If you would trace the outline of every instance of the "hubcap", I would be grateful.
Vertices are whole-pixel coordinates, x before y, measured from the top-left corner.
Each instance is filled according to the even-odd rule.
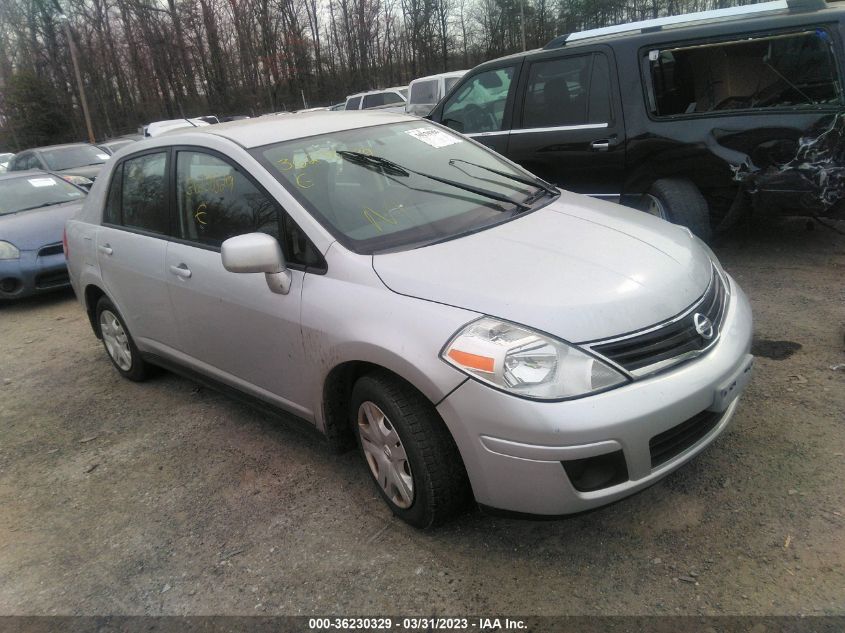
[[[128,372],[132,365],[131,351],[129,347],[128,337],[120,322],[117,318],[115,314],[108,310],[103,310],[100,316],[100,329],[106,349],[111,358],[120,369]]]
[[[670,220],[664,206],[660,200],[654,196],[647,194],[646,199],[645,211],[650,214],[665,220]]]
[[[404,509],[411,506],[414,496],[413,476],[406,452],[396,430],[382,410],[371,401],[364,401],[359,408],[357,418],[359,433],[364,454],[374,478],[395,505]]]

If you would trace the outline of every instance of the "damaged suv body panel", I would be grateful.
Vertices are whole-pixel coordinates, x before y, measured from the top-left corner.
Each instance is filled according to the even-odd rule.
[[[766,3],[745,8],[747,15],[725,15],[717,11],[558,37],[542,50],[490,62],[473,69],[433,111],[430,117],[473,137],[564,188],[587,194],[613,194],[626,204],[646,208],[645,200],[668,190],[658,184],[685,182],[674,190],[694,194],[698,200],[661,200],[675,204],[660,216],[693,227],[684,213],[698,202],[705,222],[724,229],[745,212],[827,215],[845,208],[845,77],[845,9],[811,1]],[[475,79],[506,63],[513,66],[510,92],[501,98],[500,115],[483,118],[486,103],[468,88]],[[578,68],[574,61],[592,52],[594,59],[607,59],[611,65],[610,77]],[[567,146],[578,152],[577,169],[565,169]],[[526,147],[526,140],[537,138],[537,147]],[[545,146],[555,137],[556,152]],[[480,132],[471,126],[486,125]]]

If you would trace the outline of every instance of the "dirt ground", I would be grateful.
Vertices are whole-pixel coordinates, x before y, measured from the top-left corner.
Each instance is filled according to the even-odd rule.
[[[168,373],[141,385],[120,379],[70,292],[0,307],[0,614],[526,614],[845,614],[845,367],[832,369],[845,362],[845,236],[820,226],[809,232],[801,220],[783,220],[725,240],[714,248],[752,299],[756,323],[757,372],[742,401],[733,428],[693,462],[641,494],[589,514],[543,522],[496,518],[473,511],[439,530],[421,533],[391,518],[355,453],[331,456],[315,436]]]

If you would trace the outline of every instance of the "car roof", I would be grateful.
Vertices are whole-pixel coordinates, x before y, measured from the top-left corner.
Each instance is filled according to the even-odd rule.
[[[407,86],[400,86],[396,87],[391,87],[380,89],[375,89],[367,91],[351,94],[346,97],[347,100],[354,97],[363,96],[379,93],[394,91],[398,91],[405,88],[406,90]]]
[[[422,81],[438,79],[439,78],[446,78],[456,76],[461,76],[467,73],[467,70],[460,70],[456,71],[452,71],[430,75],[422,77],[417,78],[413,80],[408,84],[410,84]]]
[[[820,16],[841,18],[845,12],[838,4],[828,4],[823,0],[774,0],[774,1],[678,15],[593,29],[561,35],[553,39],[543,47],[508,55],[481,63],[473,70],[497,66],[502,62],[554,51],[569,50],[598,43],[607,44],[631,40],[642,41],[644,46],[647,40],[682,40],[698,37],[697,29],[730,28],[724,34],[733,33],[734,24],[740,24],[743,32],[788,24],[784,20],[800,22],[818,20]]]
[[[85,142],[76,142],[74,143],[69,143],[44,146],[29,148],[25,150],[21,150],[20,154],[24,151],[38,151],[60,149],[78,147],[89,146],[93,146],[89,143]]]
[[[196,139],[198,135],[213,135],[228,139],[248,149],[275,143],[345,130],[399,122],[419,122],[419,118],[397,113],[377,111],[347,111],[341,114],[323,111],[293,113],[283,117],[260,117],[234,121],[198,128],[183,128],[162,134],[156,139],[167,139],[169,144],[178,144],[180,137],[190,137]]]

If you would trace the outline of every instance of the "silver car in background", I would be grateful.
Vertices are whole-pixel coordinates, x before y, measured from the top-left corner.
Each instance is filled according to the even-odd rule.
[[[492,151],[443,127],[405,115],[382,113],[333,114],[316,112],[191,129],[140,142],[118,151],[97,181],[80,216],[66,225],[71,284],[119,373],[140,381],[154,364],[212,381],[309,421],[339,450],[356,443],[384,500],[395,514],[418,528],[443,522],[473,500],[488,508],[539,515],[559,515],[595,508],[646,487],[695,456],[727,428],[751,371],[752,318],[748,299],[706,246],[685,229],[637,211],[555,189]]]

